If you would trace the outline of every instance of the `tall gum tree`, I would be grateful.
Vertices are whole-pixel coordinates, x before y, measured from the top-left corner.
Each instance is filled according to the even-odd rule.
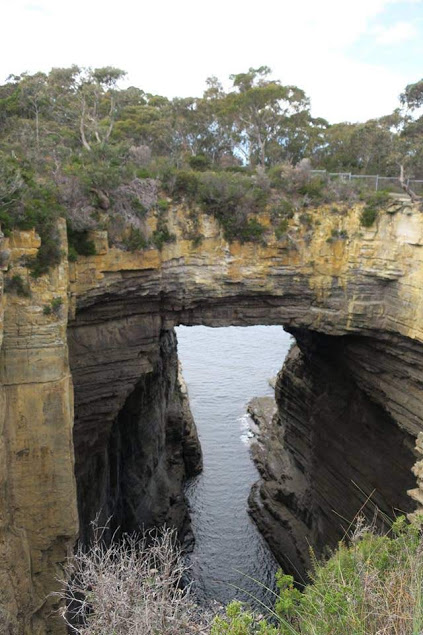
[[[229,76],[233,83],[233,91],[227,96],[228,106],[234,114],[236,128],[241,140],[241,150],[250,164],[257,164],[263,167],[268,163],[268,157],[267,150],[269,145],[276,143],[280,145],[289,130],[289,120],[292,116],[309,110],[309,101],[304,92],[296,86],[284,86],[279,81],[267,79],[272,70],[265,65],[255,69],[251,67],[247,73],[236,74]]]

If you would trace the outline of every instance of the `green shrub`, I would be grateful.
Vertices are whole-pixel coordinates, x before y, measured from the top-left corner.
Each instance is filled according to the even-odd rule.
[[[378,208],[382,207],[392,200],[389,191],[385,190],[380,190],[371,194],[364,195],[363,197],[365,201],[370,207],[374,207]]]
[[[47,273],[51,267],[60,263],[62,255],[62,253],[57,235],[50,233],[51,229],[46,231],[41,231],[41,244],[35,258],[28,260],[28,266],[31,272],[32,277],[37,278]]]
[[[21,297],[30,297],[30,290],[28,285],[23,279],[21,275],[15,274],[10,278],[6,278],[4,284],[4,288],[5,292],[14,293]]]
[[[302,213],[299,217],[299,219],[300,223],[304,225],[308,228],[311,228],[313,223],[313,220],[311,215],[307,213]]]
[[[251,167],[247,166],[237,165],[232,165],[224,168],[225,172],[242,174],[247,175],[251,175],[255,172],[254,171]]]
[[[177,200],[181,200],[185,198],[189,200],[195,200],[198,190],[198,175],[196,172],[187,170],[179,170],[175,168],[167,168],[161,176],[161,178],[163,189]]]
[[[13,220],[11,216],[7,211],[3,210],[0,209],[0,226],[3,233],[6,237],[10,235],[13,228]]]
[[[109,192],[133,176],[133,172],[125,156],[126,150],[123,146],[117,144],[111,145],[112,144],[97,146],[93,147],[91,152],[85,152],[72,154],[70,159],[65,167],[65,173],[72,176],[76,177],[82,185],[87,193],[97,189]]]
[[[138,197],[134,196],[131,199],[131,208],[139,218],[143,218],[147,215],[148,210],[139,199]]]
[[[148,246],[148,242],[142,233],[140,229],[131,226],[129,235],[125,238],[124,242],[126,249],[132,252],[142,250]]]
[[[272,208],[271,212],[272,218],[278,218],[282,217],[287,218],[293,218],[295,210],[295,206],[294,206],[293,202],[287,199],[282,199]]]
[[[167,243],[175,242],[176,238],[175,234],[170,232],[167,224],[163,214],[159,214],[158,219],[157,226],[152,235],[151,241],[156,248],[160,251],[162,250],[164,245]]]
[[[238,174],[206,172],[202,174],[199,182],[198,199],[201,206],[205,212],[214,216],[218,220],[224,231],[225,238],[229,241],[236,240],[243,242],[251,240],[255,241],[261,239],[264,229],[257,220],[248,217],[252,214],[259,213],[266,205],[269,193],[262,188],[258,187],[250,177]]]
[[[63,304],[63,299],[60,297],[55,297],[51,302],[52,311],[57,314],[60,310]]]
[[[288,229],[289,224],[287,219],[282,219],[279,223],[275,230],[275,235],[278,240],[283,237],[286,233]]]
[[[267,623],[264,619],[259,617],[248,611],[241,602],[234,601],[227,606],[225,616],[218,616],[214,619],[211,630],[211,635],[279,635],[280,630]]]
[[[255,218],[250,218],[244,223],[240,229],[239,239],[241,243],[248,242],[257,242],[262,241],[262,238],[265,231],[265,227]]]
[[[389,192],[382,189],[381,191],[375,192],[369,195],[362,196],[366,203],[366,204],[360,215],[360,222],[363,227],[371,227],[376,220],[380,209],[386,205],[391,199]]]
[[[76,260],[77,254],[87,256],[97,255],[94,242],[89,239],[89,234],[87,230],[79,231],[73,230],[69,222],[67,224],[67,232],[70,260],[72,261]]]
[[[285,180],[283,175],[285,166],[277,164],[271,167],[266,171],[267,175],[270,180],[271,187],[277,189],[283,189],[285,184]]]
[[[191,235],[190,238],[192,242],[192,246],[195,248],[199,247],[202,243],[204,237],[199,233],[198,233]]]
[[[403,516],[393,523],[390,533],[381,536],[365,526],[359,518],[350,543],[341,542],[328,561],[322,565],[315,561],[310,583],[302,594],[295,586],[292,577],[279,572],[277,576],[277,583],[279,594],[274,610],[269,612],[272,619],[263,621],[238,603],[232,603],[227,610],[226,617],[215,617],[212,634],[228,633],[232,635],[274,635],[378,635],[382,633],[415,634],[421,633],[423,628],[423,546],[420,526],[409,524]]]
[[[152,178],[152,175],[150,171],[146,168],[140,168],[135,171],[135,176],[140,179],[143,179]]]
[[[327,239],[327,242],[332,242],[339,239],[344,240],[348,238],[348,232],[344,229],[340,230],[332,228],[331,230],[331,234],[330,238]]]
[[[70,245],[68,248],[68,261],[71,262],[75,262],[77,261],[78,253],[73,245]]]
[[[324,198],[325,182],[318,177],[316,177],[311,179],[307,182],[301,185],[298,190],[301,195],[305,196],[313,202],[317,203],[321,202]]]
[[[169,203],[167,199],[159,199],[157,202],[157,208],[159,211],[160,212],[164,212],[168,211],[169,207]]]
[[[200,154],[198,155],[194,155],[189,158],[188,162],[191,168],[197,171],[205,171],[210,168],[211,162],[209,158],[204,155]]]
[[[34,166],[24,159],[15,155],[10,156],[0,151],[0,198],[1,202],[0,221],[3,233],[8,236],[14,228],[25,230],[35,229],[41,238],[41,245],[35,258],[31,259],[28,263],[33,275],[37,277],[47,272],[50,266],[54,266],[60,262],[61,256],[60,246],[56,229],[56,220],[63,211],[58,199],[58,191],[55,185],[47,179],[37,177],[34,170]]]
[[[60,297],[56,297],[51,300],[50,304],[48,304],[44,305],[43,310],[43,314],[45,315],[49,315],[54,314],[58,317],[60,315],[60,311],[63,305],[63,299]]]
[[[362,226],[367,227],[371,227],[374,223],[378,215],[378,209],[367,205],[362,211],[360,217],[360,222]]]

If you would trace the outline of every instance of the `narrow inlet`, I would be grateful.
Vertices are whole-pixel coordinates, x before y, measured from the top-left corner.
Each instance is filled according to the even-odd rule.
[[[227,602],[234,598],[249,600],[249,595],[273,605],[271,596],[262,585],[273,589],[275,573],[278,567],[266,543],[248,514],[247,500],[251,486],[259,477],[250,455],[249,417],[246,413],[247,404],[252,397],[274,394],[269,382],[281,368],[293,338],[278,326],[265,326],[214,328],[198,327],[177,327],[178,351],[189,393],[191,407],[197,427],[204,455],[204,472],[187,484],[187,496],[190,504],[195,545],[191,558],[192,575],[197,593],[201,600]]]

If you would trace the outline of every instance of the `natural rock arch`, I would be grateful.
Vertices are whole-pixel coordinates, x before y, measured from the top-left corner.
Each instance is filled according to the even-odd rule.
[[[74,387],[76,470],[82,535],[96,509],[112,509],[128,528],[147,514],[160,518],[181,510],[176,492],[168,492],[173,502],[166,508],[162,496],[154,503],[155,475],[162,474],[161,494],[166,490],[164,461],[179,450],[179,479],[196,461],[193,436],[183,450],[178,437],[188,434],[187,415],[176,384],[176,361],[172,327],[177,324],[234,325],[283,324],[295,334],[302,352],[291,355],[290,364],[280,380],[279,400],[289,419],[298,396],[294,388],[306,360],[313,369],[304,384],[324,381],[323,367],[333,383],[342,365],[343,391],[353,403],[361,401],[370,425],[384,426],[402,439],[406,460],[411,460],[411,444],[421,428],[422,342],[423,220],[417,209],[407,207],[394,215],[382,214],[375,228],[364,230],[359,224],[359,208],[335,215],[332,210],[317,210],[313,232],[294,219],[290,234],[280,240],[270,237],[267,245],[226,243],[212,218],[199,217],[199,227],[205,239],[195,248],[187,238],[185,212],[175,208],[169,212],[169,227],[178,239],[160,252],[153,250],[132,254],[108,248],[105,233],[94,235],[98,254],[56,268],[47,279],[32,283],[32,298],[18,298],[8,294],[4,305],[4,334],[1,356],[3,415],[3,483],[7,483],[1,529],[5,565],[0,573],[8,590],[1,602],[12,617],[20,611],[20,632],[57,632],[61,628],[47,617],[52,605],[44,598],[54,585],[54,573],[76,536],[76,491],[73,471],[71,375]],[[149,441],[151,464],[142,464],[149,481],[142,506],[132,496],[141,482],[135,466],[140,456],[125,457],[124,477],[118,448],[139,449],[145,431],[147,406],[155,413]],[[21,257],[37,248],[36,237],[30,231],[7,240],[17,272]],[[324,408],[316,410],[316,396],[310,388],[308,411],[300,416],[313,418],[312,443],[324,441]],[[276,482],[277,497],[294,500],[300,521],[307,528],[306,508],[313,511],[308,491],[301,500]],[[310,481],[321,454],[320,450],[311,460],[294,457],[296,468]],[[395,488],[387,487],[385,498],[396,494],[410,483],[402,468]],[[58,296],[64,300],[56,315],[44,315],[43,306]],[[263,462],[264,494],[269,499],[271,480]],[[170,444],[166,431],[157,424],[171,422],[175,436]],[[329,530],[326,522],[315,533],[317,543]],[[286,420],[289,447],[293,450],[292,424]],[[342,238],[333,239],[334,228]],[[138,441],[131,447],[132,433]]]

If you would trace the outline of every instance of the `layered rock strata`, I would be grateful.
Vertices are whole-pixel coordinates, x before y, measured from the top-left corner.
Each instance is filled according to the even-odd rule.
[[[334,374],[345,377],[344,393],[351,404],[368,400],[356,416],[366,413],[368,430],[390,441],[373,444],[371,453],[358,453],[355,460],[367,461],[360,486],[368,493],[374,464],[380,462],[378,481],[397,481],[397,485],[380,484],[386,505],[391,506],[390,494],[411,487],[403,473],[411,466],[408,439],[398,462],[388,448],[400,444],[392,429],[401,429],[401,439],[415,437],[422,428],[421,407],[423,324],[423,217],[417,207],[404,206],[393,214],[383,212],[373,228],[366,230],[360,226],[360,206],[351,209],[328,207],[309,211],[310,222],[304,224],[301,213],[295,215],[285,236],[277,240],[265,214],[265,244],[227,244],[214,219],[199,214],[195,229],[203,235],[201,245],[185,238],[192,234],[191,217],[181,206],[169,209],[167,223],[176,240],[159,251],[151,249],[130,254],[108,246],[106,232],[93,234],[98,254],[67,265],[65,260],[47,275],[33,281],[24,265],[24,257],[36,253],[38,238],[30,231],[3,240],[2,251],[10,253],[10,266],[3,276],[9,287],[0,304],[0,354],[1,488],[0,528],[2,609],[20,633],[60,633],[60,628],[49,614],[56,572],[77,537],[77,500],[81,538],[86,538],[90,520],[98,513],[113,513],[123,527],[164,518],[182,523],[184,515],[177,490],[188,464],[197,462],[196,444],[177,386],[173,325],[217,325],[284,324],[297,336],[304,360],[314,364],[310,380],[301,361],[303,383],[290,371],[285,402],[299,424],[283,422],[300,485],[317,499],[308,506],[312,517],[316,510],[335,509],[350,480],[343,474],[349,447],[342,440],[351,433],[351,446],[361,437],[351,421],[339,432],[330,413],[321,406],[326,383],[316,384],[321,362],[334,382]],[[317,542],[327,534],[333,536],[330,519],[324,519],[314,535]],[[19,296],[12,286],[16,274],[27,284],[30,296]],[[323,471],[314,472],[326,459],[326,448],[331,462],[331,481]],[[311,533],[298,504],[298,526],[306,537]],[[332,500],[321,501],[339,479],[343,487],[338,487]],[[282,479],[277,464],[267,482]],[[146,220],[153,231],[158,220],[153,215]],[[75,389],[75,417],[72,405],[72,378]],[[306,429],[309,415],[314,420],[312,431]],[[173,468],[177,487],[169,476]],[[62,227],[63,251],[67,247]],[[412,495],[419,501],[420,489]],[[317,487],[307,489],[314,479]]]
[[[146,358],[131,378],[120,379],[122,395],[114,394],[116,411],[108,412],[101,386],[105,374],[110,372],[109,350],[105,341],[95,339],[91,328],[87,330],[80,320],[78,326],[74,325],[70,336],[75,394],[75,422],[74,426],[75,474],[78,487],[78,507],[80,527],[80,540],[88,542],[93,514],[99,516],[98,521],[103,524],[110,519],[108,525],[111,533],[132,532],[162,524],[176,527],[182,538],[186,531],[188,520],[186,504],[182,491],[185,479],[201,472],[202,462],[201,451],[184,384],[178,366],[175,335],[173,331],[161,331],[157,348],[149,344],[152,350],[148,357],[150,368],[146,369]],[[138,359],[142,358],[149,331],[146,323],[141,346],[137,353]],[[110,320],[106,328],[109,341],[118,326]],[[126,332],[126,345],[134,347],[135,337],[129,328]],[[123,361],[128,359],[121,334],[119,340],[119,351]],[[91,357],[89,350],[98,351]]]
[[[56,586],[55,578],[61,575],[60,565],[72,549],[78,526],[72,435],[73,417],[73,394],[67,343],[68,271],[66,259],[47,276],[36,280],[30,280],[24,260],[36,254],[40,241],[34,232],[21,232],[6,240],[4,251],[11,253],[3,272],[10,268],[3,283],[8,291],[2,297],[3,320],[3,338],[0,355],[0,633],[10,635],[28,635],[63,631],[54,598],[48,595]],[[62,243],[66,249],[66,233],[64,223],[59,224]]]
[[[411,511],[415,507],[407,492],[414,484],[411,468],[415,460],[413,433],[399,427],[387,410],[383,386],[386,381],[401,383],[400,365],[407,357],[399,342],[374,342],[365,338],[350,336],[336,338],[313,332],[292,329],[298,345],[293,346],[277,379],[275,393],[278,412],[272,417],[261,419],[258,441],[252,452],[262,478],[252,489],[249,501],[252,515],[285,570],[304,583],[311,568],[310,547],[319,558],[339,540],[352,532],[358,515],[363,515],[369,523],[385,524],[397,514]],[[420,387],[408,377],[408,397]],[[402,399],[395,404],[399,411],[405,405]],[[411,357],[406,365],[412,366]]]

